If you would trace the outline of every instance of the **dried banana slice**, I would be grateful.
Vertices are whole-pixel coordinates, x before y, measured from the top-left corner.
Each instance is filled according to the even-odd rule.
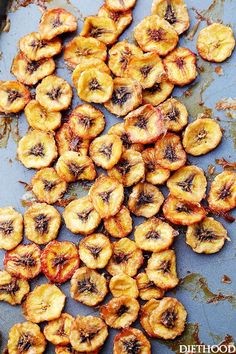
[[[148,264],[146,270],[147,275],[150,280],[154,282],[156,286],[160,288],[165,290],[172,289],[176,287],[179,281],[176,270],[176,256],[174,250],[167,250],[157,253],[153,253],[151,257],[148,261]]]
[[[88,267],[92,269],[100,269],[104,268],[107,264],[112,255],[112,248],[111,244],[109,240],[106,236],[101,233],[96,233],[86,237],[86,238],[80,241],[79,246],[79,252],[80,258],[84,264]]]
[[[77,234],[87,235],[93,233],[100,223],[101,219],[97,211],[95,210],[93,205],[88,196],[86,196],[79,199],[73,201],[68,204],[65,208],[63,214],[64,219],[66,226],[72,233]]]
[[[142,152],[142,156],[145,166],[145,172],[146,170],[145,176],[145,180],[149,183],[153,184],[154,185],[164,184],[166,181],[170,176],[170,171],[167,169],[162,167],[157,163],[156,158],[156,152],[155,148],[147,148]]]
[[[37,84],[40,80],[53,73],[55,69],[55,63],[52,58],[48,58],[42,59],[38,61],[32,61],[27,58],[21,51],[14,58],[12,63],[11,72],[17,79],[17,80],[26,85],[31,86]]]
[[[101,136],[94,139],[90,145],[89,152],[90,155],[92,159],[97,166],[101,166],[104,169],[110,169],[117,164],[121,157],[123,148],[121,139],[116,135],[108,134],[106,134]]]
[[[25,322],[21,323],[17,323],[11,328],[9,332],[9,336],[7,345],[7,349],[9,354],[20,354],[31,353],[40,354],[45,352],[46,346],[46,342],[45,338],[40,329],[39,325],[29,322]]]
[[[225,212],[230,210],[236,207],[236,173],[232,171],[224,171],[215,177],[211,185],[211,186],[208,198],[208,202],[210,207],[212,211]]]
[[[126,274],[132,277],[136,275],[143,262],[142,252],[137,246],[134,241],[127,238],[123,238],[118,241],[113,243],[113,254],[106,268],[109,273],[113,276],[120,274]]]
[[[55,347],[55,354],[85,354],[88,352],[79,352],[74,349],[73,348],[71,344],[69,344],[65,346],[57,345]],[[99,348],[98,350],[94,350],[89,352],[91,354],[98,354],[99,352]]]
[[[198,253],[202,253],[211,254],[219,252],[224,245],[225,240],[231,241],[227,234],[227,230],[223,226],[221,223],[215,220],[211,217],[206,217],[200,222],[195,224],[188,227],[186,235],[186,243],[192,248],[194,252]]]
[[[136,280],[129,276],[125,274],[119,274],[114,276],[113,276],[110,281],[109,286],[111,292],[114,297],[127,296],[134,298],[138,298],[139,292],[137,285]]]
[[[159,82],[155,82],[154,85],[144,90],[143,91],[143,102],[147,104],[148,103],[154,105],[152,106],[156,106],[165,101],[171,94],[174,88],[174,85],[168,81],[164,81]]]
[[[60,317],[47,323],[47,324],[44,328],[44,334],[47,340],[55,345],[66,345],[70,344],[70,340],[69,337],[72,325],[74,319],[70,314],[66,313],[62,313]]]
[[[72,353],[75,353],[75,350],[78,350],[80,354],[80,352],[93,353],[95,354],[97,349],[98,349],[103,345],[105,341],[108,336],[108,330],[106,325],[103,320],[98,317],[90,316],[77,316],[72,325],[70,336],[70,341],[73,348]]]
[[[105,3],[106,5],[110,10],[123,12],[134,7],[136,3],[136,0],[105,0]]]
[[[26,211],[24,215],[24,226],[25,236],[31,241],[35,243],[40,245],[45,244],[53,240],[57,237],[61,223],[61,218],[60,214],[57,209],[52,206],[45,203],[35,203],[29,207]]]
[[[188,125],[184,133],[183,138],[183,145],[187,153],[196,156],[203,155],[211,151],[218,146],[221,141],[222,137],[222,133],[220,125],[214,120],[210,118],[199,118],[194,121]]]
[[[33,291],[29,293],[22,307],[25,318],[29,321],[36,323],[47,321],[51,321],[60,317],[64,306],[66,297],[64,293],[55,285],[47,283],[48,284],[43,284],[35,287]]]
[[[132,218],[131,218],[129,210],[123,205],[120,210],[116,215],[106,219],[104,219],[104,226],[106,231],[113,237],[118,238],[122,238],[128,235],[132,232],[133,225]]]
[[[35,195],[40,202],[45,202],[49,204],[53,204],[57,201],[63,196],[66,191],[67,187],[67,183],[59,178],[59,177],[54,168],[44,168],[37,172],[33,177],[31,181],[32,186],[32,190]]]
[[[114,343],[113,352],[115,354],[127,354],[134,353],[151,354],[151,345],[150,343],[144,334],[139,329],[133,328],[125,328],[122,332],[116,335],[114,339]]]
[[[143,106],[142,106],[135,110],[129,113],[125,118],[125,125],[124,125],[126,133],[129,135],[130,139],[133,143],[149,144],[155,141],[163,132],[164,126],[163,128],[163,123],[161,114],[159,110],[154,108],[152,105],[148,104]]]
[[[186,31],[189,27],[190,26],[190,22],[187,7],[184,1],[185,0],[154,0],[152,6],[152,14],[154,15],[158,15],[159,17],[164,19],[169,22],[169,24],[173,26],[176,31],[179,35]]]
[[[21,214],[16,211],[11,207],[2,207],[4,208],[0,208],[0,249],[9,250],[13,249],[22,241],[23,237],[23,219]]]
[[[188,84],[192,82],[197,77],[196,56],[192,51],[187,48],[182,47],[178,47],[178,48],[174,50],[163,59],[164,66],[167,73],[168,80],[172,83],[176,85],[183,86]]]
[[[140,323],[143,328],[147,333],[150,337],[155,337],[155,335],[153,332],[153,330],[150,324],[150,317],[153,312],[153,311],[157,309],[159,305],[159,301],[155,299],[151,299],[142,306],[141,311]]]
[[[130,211],[137,216],[142,216],[148,218],[153,216],[158,213],[159,210],[164,201],[164,197],[158,188],[153,185],[149,183],[143,183],[141,182],[134,186],[128,200],[128,206]]]
[[[77,20],[75,16],[69,12],[62,8],[53,8],[44,12],[41,18],[39,26],[39,32],[41,36],[41,38],[48,40],[50,40],[58,35],[59,35],[66,32],[72,32],[76,30],[77,28]]]
[[[148,300],[155,299],[159,299],[163,297],[164,295],[164,290],[160,288],[157,287],[154,282],[153,282],[148,278],[147,274],[143,272],[144,273],[139,273],[136,278],[136,280],[139,292],[139,297],[143,300],[147,301]]]
[[[130,10],[120,12],[111,10],[104,4],[105,5],[102,5],[98,12],[98,16],[101,17],[107,17],[111,19],[115,22],[117,29],[117,36],[121,35],[123,31],[127,28],[132,21],[132,11]]]
[[[186,108],[181,102],[176,99],[172,98],[170,98],[167,100],[158,107],[161,111],[164,120],[164,124],[168,132],[169,131],[178,132],[180,131],[187,125],[188,121],[188,113]]]
[[[175,197],[170,195],[165,201],[164,205],[163,206],[163,212],[166,219],[174,224],[181,225],[191,225],[202,220],[206,215],[206,212],[204,208],[199,204],[183,201]]]
[[[200,56],[204,59],[211,62],[221,62],[225,61],[229,57],[230,57],[234,49],[235,45],[235,40],[233,30],[228,26],[226,26],[220,23],[212,23],[212,24],[204,28],[199,32],[197,40],[197,49]]]
[[[136,243],[139,248],[146,251],[155,252],[159,252],[168,249],[173,244],[174,238],[177,234],[176,232],[168,223],[164,222],[157,218],[154,217],[137,226],[134,233],[134,238]]]
[[[80,35],[86,37],[92,37],[108,45],[112,44],[116,41],[118,36],[117,29],[115,22],[110,18],[106,17],[90,16],[85,18],[84,25]]]
[[[78,268],[74,274],[71,280],[71,287],[70,291],[71,297],[75,300],[84,304],[88,306],[95,306],[99,303],[103,301],[108,291],[107,287],[107,283],[105,277],[94,270],[86,267]]]
[[[155,52],[161,56],[165,56],[174,49],[177,45],[179,40],[178,35],[173,26],[169,24],[166,20],[156,15],[152,15],[144,18],[136,27],[134,31],[134,36],[137,42],[144,52]]]
[[[57,149],[53,134],[49,132],[45,132],[40,130],[34,130],[30,131],[22,138],[20,140],[18,144],[17,152],[18,158],[22,163],[25,167],[39,169],[50,166],[57,157]]]
[[[106,324],[112,328],[119,329],[128,327],[137,319],[140,306],[136,299],[129,296],[121,296],[116,298],[111,299],[108,303],[100,307],[100,313]]]
[[[42,82],[37,86],[36,91],[36,98],[43,107],[51,111],[59,111],[67,109],[70,106],[72,98],[72,89],[68,82],[61,78],[55,75],[50,75],[42,80]]]
[[[0,112],[5,114],[12,113],[17,113],[21,111],[30,100],[30,92],[24,85],[17,81],[0,81]]]
[[[90,189],[89,196],[92,202],[94,207],[99,214],[101,218],[108,218],[117,214],[120,209],[124,199],[124,189],[122,184],[115,178],[103,175],[100,175]]]
[[[28,284],[27,280],[16,278],[6,271],[0,270],[0,301],[4,301],[12,305],[21,304],[26,295],[29,293],[30,289],[29,282]]]
[[[31,279],[36,277],[41,271],[41,260],[40,262],[41,250],[37,245],[33,244],[22,244],[17,246],[14,250],[8,251],[5,253],[4,260],[4,266],[7,271],[12,275],[24,279]]]
[[[187,158],[185,150],[183,148],[180,137],[177,135],[172,133],[168,133],[163,135],[157,140],[155,144],[156,156],[156,162],[162,166],[163,167],[172,171],[174,171],[185,165]]]
[[[129,149],[141,152],[143,151],[143,146],[141,143],[133,144],[129,136],[125,130],[124,122],[120,123],[117,123],[112,126],[111,127],[108,132],[108,134],[114,134],[119,136],[122,142],[123,147],[123,151],[125,151]]]
[[[55,138],[58,150],[59,155],[61,155],[66,152],[69,151],[73,151],[77,152],[80,156],[85,156],[87,155],[90,141],[87,139],[80,137],[76,134],[73,131],[69,123],[64,123],[61,127],[56,133]]]
[[[41,106],[39,102],[35,100],[31,100],[27,105],[25,108],[24,112],[28,123],[30,127],[44,131],[53,131],[59,128],[61,124],[61,113],[59,112],[51,112],[46,109],[42,106]]]

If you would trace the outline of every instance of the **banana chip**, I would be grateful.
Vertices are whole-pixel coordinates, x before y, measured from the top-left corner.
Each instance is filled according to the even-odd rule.
[[[0,112],[5,114],[12,113],[17,113],[21,111],[30,100],[30,92],[24,85],[17,81],[0,81]]]
[[[44,334],[47,340],[55,345],[66,345],[70,344],[70,340],[69,337],[72,325],[74,319],[70,314],[66,313],[62,313],[60,317],[47,323],[47,324],[44,328]]]
[[[134,7],[136,3],[136,0],[122,0],[124,1],[116,0],[105,0],[105,3],[107,7],[111,10],[121,12],[123,12]]]
[[[143,328],[147,333],[150,337],[155,337],[155,335],[153,332],[153,330],[150,324],[150,317],[154,310],[156,310],[157,307],[158,309],[159,301],[155,299],[151,299],[143,305],[141,309],[141,313],[140,322]]]
[[[16,278],[6,271],[4,271],[0,270],[0,301],[4,301],[12,305],[14,305],[21,304],[26,295],[29,293],[30,289],[29,283],[25,280],[24,279]]]
[[[208,198],[208,202],[210,207],[212,211],[225,212],[230,210],[236,207],[236,173],[232,171],[224,171],[215,177],[211,185],[211,186]]]
[[[113,352],[115,354],[127,354],[134,353],[151,354],[151,345],[150,343],[143,333],[138,329],[134,328],[125,328],[122,332],[116,335],[114,339],[114,343]]]
[[[106,17],[91,16],[85,18],[84,25],[80,35],[86,37],[92,37],[108,45],[110,45],[114,43],[117,39],[118,35],[117,31],[117,27],[114,21],[110,18]]]
[[[106,219],[104,219],[104,226],[107,232],[113,237],[117,238],[121,238],[125,237],[131,233],[133,228],[132,224],[133,224],[130,214],[129,210],[124,206],[122,206],[120,210],[116,215]]]
[[[85,156],[88,154],[88,150],[90,141],[87,139],[80,137],[75,133],[74,132],[71,127],[69,123],[64,123],[61,127],[56,133],[55,138],[58,150],[59,155],[61,155],[66,152],[69,151],[73,151],[77,152],[80,156]]]
[[[139,293],[137,285],[136,280],[129,276],[125,274],[120,274],[113,276],[110,281],[109,286],[111,292],[114,297],[127,296],[134,298],[138,298]]]
[[[141,152],[143,151],[143,145],[140,143],[135,144],[131,142],[130,136],[129,135],[125,130],[124,122],[120,123],[117,123],[111,126],[108,132],[106,133],[111,134],[118,135],[120,138],[122,142],[123,147],[123,151],[129,150],[129,149]]]
[[[0,249],[9,250],[13,249],[22,241],[23,237],[23,219],[21,214],[16,211],[11,207],[2,207],[4,208],[0,208]]]
[[[110,10],[105,4],[103,5],[102,5],[98,12],[98,16],[101,17],[107,17],[111,19],[115,22],[117,29],[117,36],[121,35],[123,31],[127,28],[132,21],[132,11],[130,10],[119,12]]]
[[[186,107],[179,101],[173,98],[170,98],[167,100],[158,107],[161,111],[164,120],[164,124],[168,132],[169,131],[178,132],[180,131],[187,125],[188,121],[188,113]]]
[[[73,348],[71,344],[69,344],[65,346],[57,345],[55,347],[55,354],[84,354],[88,353],[88,352],[79,352],[74,349]],[[99,352],[99,348],[98,350],[94,350],[89,352],[89,353],[91,354],[98,354]]]
[[[144,90],[143,91],[143,102],[147,104],[151,104],[154,106],[156,106],[165,101],[171,94],[174,88],[174,85],[168,81],[164,81],[159,82],[155,82],[153,86]]]
[[[166,181],[170,176],[170,171],[167,169],[162,167],[157,163],[156,158],[156,152],[155,148],[147,148],[142,152],[142,156],[145,166],[145,180],[149,183],[153,184],[154,185],[164,184]]]
[[[143,300],[148,301],[146,300],[156,299],[160,299],[164,296],[164,292],[165,293],[163,289],[157,287],[154,282],[153,282],[148,278],[147,274],[143,272],[144,273],[140,273],[136,276],[136,280],[139,292],[139,297]]]

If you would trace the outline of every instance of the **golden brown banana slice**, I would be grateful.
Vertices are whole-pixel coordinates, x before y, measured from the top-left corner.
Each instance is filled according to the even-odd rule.
[[[93,205],[88,196],[86,196],[79,199],[73,201],[68,204],[65,208],[63,214],[64,219],[66,226],[72,233],[77,234],[87,235],[93,233],[100,223],[101,219],[97,211],[95,210]]]
[[[173,26],[169,24],[166,20],[156,15],[152,15],[144,18],[136,27],[134,31],[134,36],[137,42],[144,52],[154,52],[161,56],[166,56],[170,52],[177,46],[178,42],[178,35]]]
[[[118,36],[116,24],[112,19],[107,17],[90,16],[85,18],[84,25],[80,35],[86,37],[92,37],[108,45],[112,44],[116,41]]]
[[[71,297],[75,300],[84,304],[88,306],[95,306],[99,303],[103,301],[108,291],[107,286],[107,282],[104,276],[100,274],[96,271],[92,269],[86,267],[82,267],[77,269],[73,276],[71,280],[71,287],[70,291]]]
[[[175,197],[170,195],[165,201],[165,202],[163,206],[163,212],[166,219],[174,224],[181,225],[191,225],[200,221],[206,216],[206,210],[198,203],[196,204],[184,201],[181,200]]]
[[[95,233],[81,240],[79,244],[79,252],[80,258],[84,264],[88,267],[92,269],[100,269],[104,268],[107,264],[112,255],[112,248],[111,244],[109,240],[106,236],[101,233]]]
[[[70,106],[72,98],[72,89],[68,82],[61,78],[55,75],[50,75],[42,80],[42,82],[37,86],[36,91],[36,98],[42,106],[50,111],[59,111],[67,109]]]
[[[0,112],[5,114],[12,113],[17,113],[21,111],[30,100],[30,92],[24,85],[17,81],[0,81]]]
[[[44,131],[53,131],[59,128],[61,124],[61,113],[59,112],[51,112],[46,109],[42,106],[41,106],[39,102],[35,100],[31,100],[27,105],[25,108],[24,112],[29,125],[31,127],[34,129],[38,129]]]
[[[106,325],[103,320],[98,317],[88,316],[77,316],[72,325],[70,336],[70,341],[73,348],[72,353],[78,353],[74,350],[81,352],[88,353],[98,353],[98,349],[103,345],[105,341],[108,336],[108,330]]]
[[[142,106],[135,110],[129,113],[125,118],[125,125],[124,125],[126,133],[129,135],[130,139],[133,143],[149,144],[155,141],[163,132],[163,124],[162,117],[159,110],[154,108],[152,105],[148,104],[143,106]]]
[[[164,19],[169,22],[169,24],[173,26],[176,31],[179,35],[186,31],[189,27],[190,26],[190,22],[187,7],[184,1],[185,0],[154,0],[152,6],[152,14],[154,15],[158,15],[159,17]]]
[[[116,135],[108,134],[106,134],[101,136],[94,139],[90,145],[89,152],[90,155],[92,159],[97,166],[101,166],[104,169],[110,169],[117,164],[121,157],[123,148],[121,139]]]
[[[118,241],[113,243],[113,254],[106,268],[109,273],[114,276],[120,274],[126,274],[132,277],[136,275],[138,270],[141,266],[143,262],[142,252],[137,246],[134,241],[127,238],[123,238]]]
[[[44,328],[44,334],[47,340],[55,345],[68,345],[70,342],[69,336],[70,334],[72,324],[74,320],[74,319],[70,314],[66,313],[62,313],[60,317],[47,323],[47,324]]]
[[[122,354],[137,353],[135,352],[142,354],[151,354],[151,345],[147,338],[146,337],[139,329],[133,328],[129,327],[131,328],[126,328],[120,333],[115,336],[114,341],[113,353],[116,354]]]
[[[151,104],[154,106],[156,106],[163,102],[169,97],[172,92],[174,88],[174,85],[168,81],[164,81],[159,82],[155,82],[154,85],[144,90],[143,91],[143,102],[147,104]]]
[[[136,280],[129,276],[125,274],[118,274],[114,276],[113,276],[110,281],[109,286],[111,292],[114,297],[127,296],[134,298],[138,298],[139,293],[137,285]]]
[[[136,3],[136,0],[105,0],[105,3],[108,8],[114,11],[123,12],[134,7]]]
[[[122,142],[123,147],[123,151],[125,151],[129,149],[141,152],[143,151],[143,146],[141,143],[133,144],[129,136],[125,130],[124,122],[120,123],[117,123],[110,127],[109,131],[106,133],[110,134],[114,134],[119,136]]]
[[[17,79],[17,80],[26,85],[31,86],[37,84],[40,80],[53,73],[55,69],[55,63],[52,58],[48,58],[42,59],[38,61],[32,61],[27,58],[21,51],[14,58],[12,63],[11,72]]]
[[[158,213],[159,210],[164,201],[164,197],[158,188],[153,185],[149,183],[144,182],[144,183],[141,182],[134,186],[128,200],[128,206],[130,211],[137,216],[142,216],[148,218],[153,216]]]
[[[172,98],[170,98],[164,102],[158,107],[161,111],[164,121],[164,124],[168,132],[169,131],[178,132],[180,131],[187,125],[188,121],[188,113],[186,108],[181,102],[176,99]]]
[[[150,280],[154,282],[156,286],[162,289],[167,290],[176,287],[179,281],[176,270],[176,256],[174,250],[167,250],[160,252],[156,253],[152,253],[152,257],[148,260],[148,264],[146,270],[147,275]]]
[[[164,184],[169,177],[171,172],[167,169],[162,167],[157,163],[156,158],[156,152],[155,148],[147,148],[142,152],[142,156],[145,166],[145,172],[146,170],[145,176],[145,180],[153,185]]]
[[[39,169],[50,166],[57,157],[57,149],[54,138],[53,134],[49,132],[45,132],[37,129],[29,131],[23,138],[21,138],[18,144],[17,152],[18,158],[22,163],[25,167]]]
[[[69,345],[64,346],[66,345],[60,346],[62,345],[56,345],[55,348],[55,354],[86,354],[86,352],[79,352],[74,349],[73,348],[71,344],[67,344]],[[91,354],[98,354],[99,352],[99,348],[98,350],[94,350],[89,352]]]
[[[230,57],[234,49],[235,45],[235,40],[233,30],[228,26],[226,26],[220,23],[212,23],[212,24],[204,28],[199,32],[197,40],[197,49],[200,56],[204,59],[211,62],[221,62],[225,61],[229,57]]]
[[[168,134],[164,134],[156,141],[155,145],[156,155],[156,162],[159,164],[163,167],[170,170],[170,171],[174,171],[185,165],[187,157],[186,154],[185,150],[183,148],[180,137],[178,135],[171,133],[166,133]]]
[[[16,323],[9,331],[9,336],[7,345],[7,349],[9,354],[24,354],[28,353],[41,354],[45,352],[46,346],[46,340],[40,329],[39,325],[29,322]]]
[[[133,226],[132,225],[132,218],[131,218],[129,210],[123,205],[120,210],[116,215],[106,219],[104,219],[104,226],[107,232],[113,237],[118,238],[122,238],[130,234],[132,231]]]
[[[31,181],[32,186],[32,190],[35,195],[40,202],[45,202],[49,204],[53,204],[57,201],[63,196],[66,191],[67,187],[67,183],[59,178],[59,177],[54,168],[44,168],[37,172],[33,177]]]
[[[209,152],[218,146],[221,141],[222,137],[222,133],[220,125],[214,120],[210,118],[199,118],[194,121],[188,125],[184,133],[183,138],[183,145],[187,153],[196,156],[203,155]]]
[[[60,317],[64,306],[66,297],[64,293],[55,285],[47,283],[40,285],[36,286],[33,291],[29,293],[22,307],[25,318],[29,321],[36,323],[47,321],[51,321]]]
[[[30,289],[29,282],[28,284],[27,280],[16,278],[6,271],[0,270],[0,301],[4,301],[12,305],[21,304],[26,295],[29,293]]]
[[[155,299],[151,299],[142,306],[141,311],[140,323],[144,329],[150,337],[155,337],[155,335],[153,332],[153,330],[150,324],[150,317],[153,312],[159,305],[159,301]]]
[[[121,296],[116,298],[112,298],[108,303],[100,307],[100,313],[106,324],[112,328],[118,329],[123,328],[129,327],[137,318],[140,307],[138,302],[136,299],[129,296]]]
[[[11,207],[2,207],[4,208],[0,208],[0,249],[9,250],[13,249],[22,241],[23,237],[23,219],[21,214],[16,211]]]
[[[58,35],[59,35],[66,32],[72,32],[76,30],[77,28],[77,20],[75,16],[69,12],[62,8],[53,8],[44,12],[41,18],[39,26],[39,32],[41,36],[41,38],[48,40],[50,40]]]
[[[66,152],[69,151],[73,151],[77,152],[80,156],[86,156],[88,152],[89,144],[89,140],[78,136],[78,135],[74,133],[69,123],[64,123],[61,127],[56,133],[55,138],[58,150],[59,155],[61,155]]]
[[[209,191],[208,201],[210,208],[214,213],[214,211],[221,212],[225,212],[230,210],[236,207],[236,173],[232,171],[224,171],[215,177],[211,185],[210,192]]]
[[[101,17],[107,17],[111,19],[115,22],[117,29],[117,36],[121,35],[123,31],[127,28],[132,21],[132,11],[130,10],[120,12],[111,10],[104,4],[105,5],[102,5],[98,12],[98,16]]]
[[[168,80],[172,83],[176,85],[183,86],[188,84],[192,82],[197,77],[196,56],[192,51],[187,48],[182,47],[178,47],[178,48],[174,50],[163,59],[164,66],[167,74]]]
[[[139,292],[139,297],[143,300],[147,301],[148,300],[155,299],[159,299],[163,297],[164,295],[164,290],[160,288],[157,287],[154,282],[153,282],[148,278],[147,274],[143,272],[144,273],[139,273],[136,278],[136,280]]]
[[[117,214],[120,209],[124,199],[124,189],[122,184],[116,179],[110,176],[100,175],[90,189],[89,196],[92,202],[94,207],[99,214],[101,218],[108,218]]]

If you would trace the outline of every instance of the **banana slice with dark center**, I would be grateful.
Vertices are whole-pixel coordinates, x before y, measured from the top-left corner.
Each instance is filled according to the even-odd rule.
[[[215,177],[211,185],[211,186],[208,198],[208,202],[210,207],[212,211],[221,212],[225,212],[230,210],[236,207],[236,173],[232,171],[224,171]]]
[[[121,238],[125,237],[131,233],[132,231],[133,225],[132,218],[131,218],[129,210],[123,205],[120,210],[116,215],[106,219],[104,219],[104,226],[107,232],[113,237],[117,238]]]
[[[120,123],[117,123],[110,127],[110,128],[107,133],[110,134],[118,135],[120,138],[122,142],[123,147],[123,151],[130,150],[128,149],[134,150],[140,152],[142,152],[144,148],[143,149],[143,144],[139,143],[132,143],[132,142],[129,135],[125,130],[124,122]]]
[[[12,113],[17,113],[21,111],[30,100],[30,92],[24,85],[17,81],[0,81],[0,112],[5,114]]]
[[[21,304],[25,297],[29,292],[30,291],[30,287],[28,281],[23,279],[17,278],[13,276],[9,273],[6,271],[0,270],[0,301],[4,301],[12,305],[14,305]]]
[[[157,163],[156,156],[156,152],[155,148],[147,148],[142,152],[142,156],[145,166],[145,180],[149,183],[153,184],[154,185],[164,184],[166,181],[170,176],[170,172],[168,169],[164,168]]]
[[[22,241],[23,237],[23,219],[21,214],[16,211],[11,207],[3,207],[5,208],[0,208],[0,249],[9,250],[13,249]]]
[[[134,7],[136,3],[136,0],[105,0],[105,3],[108,8],[114,11],[123,12]]]
[[[66,345],[70,344],[70,340],[69,337],[72,325],[74,319],[70,314],[66,313],[62,313],[60,317],[47,323],[45,327],[44,328],[44,334],[47,340],[55,345]]]
[[[114,297],[127,296],[134,298],[138,298],[139,292],[137,285],[136,280],[129,276],[125,274],[118,274],[114,276],[113,276],[110,281],[109,286],[111,292]]]
[[[117,36],[121,35],[123,31],[127,28],[132,21],[133,17],[132,16],[132,11],[130,10],[122,11],[122,12],[110,10],[106,5],[105,3],[104,5],[102,5],[98,12],[98,16],[101,17],[107,17],[111,19],[115,22],[117,29]]]
[[[115,22],[110,18],[106,17],[90,16],[85,18],[84,25],[80,35],[86,37],[92,37],[108,45],[112,44],[116,41],[118,36],[117,29]]]
[[[156,286],[154,282],[149,279],[146,273],[142,272],[144,273],[140,273],[136,276],[136,280],[139,292],[139,297],[143,300],[148,301],[146,300],[157,299],[161,299],[164,295],[164,290]]]
[[[165,101],[171,94],[174,88],[174,85],[168,81],[164,80],[160,82],[155,82],[154,85],[144,90],[143,91],[143,102],[147,104],[151,104],[154,106],[156,106]]]
[[[181,102],[176,99],[172,98],[169,98],[169,99],[160,105],[159,104],[159,109],[160,109],[163,116],[165,128],[169,131],[178,132],[180,131],[187,125],[188,121],[188,113],[186,108]]]
[[[86,156],[88,153],[89,143],[90,143],[89,139],[83,138],[79,136],[75,133],[74,132],[71,127],[69,123],[64,123],[61,127],[56,133],[55,138],[58,150],[59,155],[61,155],[66,152],[69,151],[74,151],[78,153],[78,154],[82,156]]]
[[[139,329],[133,328],[130,327],[125,329],[120,333],[115,336],[114,341],[113,353],[116,354],[125,354],[136,353],[151,354],[151,345],[150,343],[144,334]]]
[[[80,354],[84,353],[84,354],[87,352],[79,352],[74,349],[73,348],[71,344],[69,344],[65,346],[57,345],[55,347],[55,354]],[[97,354],[99,353],[99,349],[95,349],[97,350],[93,350],[88,353],[92,354]]]

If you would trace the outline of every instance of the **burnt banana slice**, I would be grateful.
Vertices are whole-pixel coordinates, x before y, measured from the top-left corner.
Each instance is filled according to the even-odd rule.
[[[104,226],[107,232],[113,237],[117,238],[121,238],[125,237],[131,233],[133,228],[133,224],[131,216],[129,210],[123,205],[120,210],[116,215],[106,219],[104,219]]]
[[[142,156],[145,166],[145,180],[149,183],[153,184],[154,185],[164,184],[166,181],[170,176],[170,172],[168,169],[164,168],[157,163],[156,156],[156,152],[155,148],[147,148],[142,152]]]
[[[69,337],[72,325],[74,319],[70,314],[66,313],[62,313],[60,317],[47,323],[45,327],[43,332],[47,340],[55,345],[69,345],[70,341]]]
[[[21,304],[25,297],[29,292],[30,291],[30,287],[28,281],[23,279],[17,278],[13,276],[9,273],[7,271],[1,270],[0,271],[0,301],[4,301],[12,305],[14,305]]]
[[[0,208],[0,249],[9,250],[13,249],[22,241],[23,237],[23,220],[22,215],[15,210],[11,207],[2,207],[4,208]]]
[[[140,152],[142,152],[144,148],[142,143],[132,143],[132,142],[129,135],[125,130],[124,122],[121,123],[117,123],[110,127],[110,128],[107,133],[110,134],[118,135],[120,138],[122,142],[123,147],[123,151],[130,150],[128,149],[134,150]]]
[[[140,323],[143,328],[150,337],[155,337],[155,335],[153,332],[153,330],[150,324],[150,317],[153,312],[153,311],[157,309],[159,304],[159,300],[153,299],[152,299],[148,301],[142,306],[141,311]]]
[[[169,99],[160,105],[159,104],[159,109],[160,109],[163,116],[164,122],[165,128],[166,126],[167,131],[179,132],[180,131],[187,125],[188,121],[188,113],[186,108],[181,102],[176,99],[172,98],[169,98]]]
[[[116,335],[114,339],[114,343],[113,352],[115,354],[123,354],[136,353],[151,354],[151,345],[150,343],[144,334],[138,329],[129,327],[122,330],[122,332]]]
[[[129,25],[132,21],[133,18],[131,10],[128,10],[120,12],[112,10],[109,9],[105,3],[104,5],[102,5],[98,12],[98,16],[101,17],[107,17],[111,19],[115,22],[116,26],[117,36],[120,36],[122,33]]]
[[[24,109],[25,105],[30,101],[30,92],[24,85],[17,81],[0,81],[0,112],[5,114],[12,113],[17,113]]]
[[[154,106],[156,106],[165,101],[171,94],[174,88],[174,85],[168,81],[164,80],[160,82],[155,82],[154,85],[144,90],[143,91],[143,102],[146,104],[151,104]]]
[[[116,42],[118,36],[117,29],[115,22],[110,18],[106,17],[90,16],[85,18],[84,25],[80,35],[86,37],[92,37],[108,45],[110,45]]]
[[[230,210],[236,207],[236,173],[232,171],[224,171],[215,177],[211,185],[211,186],[208,198],[208,202],[210,207],[212,211],[221,212],[225,212]]]
[[[148,300],[155,299],[159,299],[163,298],[165,292],[164,291],[164,290],[156,286],[154,282],[149,279],[146,273],[142,272],[144,273],[140,273],[136,276],[136,280],[139,292],[139,297],[143,300],[147,301]]]
[[[69,123],[64,123],[61,127],[56,133],[55,138],[58,150],[59,155],[61,155],[66,152],[69,151],[73,151],[77,152],[80,156],[86,156],[88,153],[89,143],[90,143],[89,139],[87,139],[80,137],[75,133],[74,132],[71,127]]]
[[[135,6],[136,2],[136,0],[105,0],[105,3],[108,8],[114,11],[123,12],[127,10],[131,9]]]
[[[114,297],[127,296],[134,298],[138,298],[139,293],[137,285],[136,280],[129,276],[125,274],[120,274],[113,276],[110,281],[109,286],[111,292]]]

